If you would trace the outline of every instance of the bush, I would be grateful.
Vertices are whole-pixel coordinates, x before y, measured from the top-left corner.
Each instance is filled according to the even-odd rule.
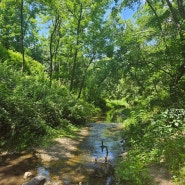
[[[119,182],[119,184],[132,185],[150,185],[151,183],[151,178],[150,178],[148,169],[145,166],[144,159],[143,161],[143,156],[140,154],[139,154],[137,150],[133,150],[133,151],[129,153],[124,161],[119,162],[119,165],[117,169],[116,167],[116,176]]]
[[[0,43],[0,60],[1,58],[0,62],[2,62],[7,59],[9,55],[8,56],[8,52]]]
[[[179,137],[175,138],[169,138],[169,140],[165,143],[164,147],[164,151],[163,153],[165,161],[167,168],[175,173],[179,173],[180,169],[183,167],[185,159],[185,138],[183,137]]]
[[[85,123],[88,117],[95,111],[94,107],[86,103],[71,96],[68,90],[63,86],[58,85],[54,80],[51,88],[49,85],[49,78],[43,73],[38,74],[33,76],[34,75],[23,74],[19,72],[5,62],[6,63],[0,63],[0,99],[1,103],[0,108],[0,143],[1,149],[16,150],[22,150],[28,147],[42,143],[41,140],[52,133],[56,133],[51,130],[59,128],[65,130],[65,129],[69,130],[68,125],[70,123],[77,124],[81,124]]]
[[[20,150],[31,145],[34,145],[39,140],[35,140],[36,137],[46,134],[46,130],[44,126],[45,121],[41,119],[39,112],[35,107],[35,103],[33,98],[29,97],[27,92],[25,90],[24,86],[29,88],[29,82],[25,86],[26,76],[20,76],[19,72],[14,71],[1,62],[0,67],[0,73],[1,71],[0,79],[1,83],[0,98],[1,103],[0,110],[0,120],[1,142],[1,147],[5,147],[7,149],[13,149]],[[33,81],[30,84],[34,84]]]
[[[8,50],[8,51],[0,45],[0,57],[2,60],[0,62],[4,62],[6,66],[8,66],[13,69],[19,71],[23,70],[22,69],[22,54],[18,52],[15,52],[11,50]],[[45,68],[44,67],[43,65],[36,61],[31,58],[32,57],[25,56],[25,72],[28,74],[33,74],[31,75],[43,73]]]
[[[63,102],[63,111],[64,117],[65,119],[70,120],[70,122],[77,125],[81,124],[85,124],[87,122],[88,118],[95,114],[97,112],[94,106],[82,100],[75,99],[71,97],[67,97],[69,98],[64,101],[66,102]]]
[[[129,146],[128,156],[125,161],[122,161],[119,165],[118,163],[117,174],[116,172],[118,178],[121,183],[130,184],[147,184],[148,181],[147,174],[143,173],[147,168],[147,167],[154,163],[161,164],[165,165],[168,170],[174,175],[174,180],[179,184],[183,184],[184,173],[185,149],[184,124],[185,113],[184,109],[177,109],[173,108],[159,113],[159,111],[155,112],[151,112],[140,110],[136,109],[132,111],[130,117],[125,121],[126,125],[122,136],[128,138],[125,146]],[[145,183],[145,176],[147,181]],[[141,174],[138,174],[140,170]]]

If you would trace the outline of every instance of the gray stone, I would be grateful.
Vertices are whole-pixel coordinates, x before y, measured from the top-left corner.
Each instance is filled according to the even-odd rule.
[[[42,176],[37,176],[33,178],[29,181],[22,184],[23,185],[44,185],[46,181],[46,177]]]

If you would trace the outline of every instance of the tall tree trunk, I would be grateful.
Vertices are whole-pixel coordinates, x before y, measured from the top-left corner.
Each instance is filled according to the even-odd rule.
[[[25,60],[24,45],[24,27],[23,29],[24,23],[24,17],[23,12],[24,4],[24,0],[21,0],[20,9],[20,22],[21,36],[21,46],[22,60],[22,72],[26,71],[25,70]]]
[[[170,84],[170,91],[172,99],[176,100],[178,97],[178,90],[177,86],[182,77],[185,75],[185,43],[184,28],[182,23],[185,19],[185,10],[183,5],[183,1],[181,0],[177,0],[177,2],[179,13],[179,17],[175,10],[170,0],[166,0],[166,2],[172,15],[172,19],[173,19],[175,25],[176,25],[180,40],[180,44],[179,42],[180,47],[180,51],[182,59],[182,60],[181,64],[179,59],[179,65],[174,74]]]
[[[157,13],[157,12],[153,6],[150,0],[146,0],[146,1],[148,5],[151,9],[157,19],[158,27],[160,29],[160,33],[161,37],[166,49],[165,52],[166,55],[169,56],[170,50],[166,42],[166,38],[164,32],[163,31],[162,24],[160,18]],[[170,60],[172,61],[171,58]]]
[[[156,11],[152,5],[153,4],[149,1],[151,0],[146,0],[147,3],[153,12],[155,16],[157,19],[158,26],[161,32],[163,31],[162,28],[161,22],[159,17]]]
[[[74,90],[73,89],[75,76],[77,63],[78,50],[79,42],[79,35],[81,31],[80,32],[82,17],[82,7],[83,9],[82,4],[81,2],[80,7],[80,13],[78,19],[77,30],[76,37],[77,35],[76,42],[76,46],[74,56],[72,71],[71,75],[70,86],[70,91]]]
[[[50,43],[49,47],[50,53],[50,70],[49,74],[50,80],[50,88],[52,84],[53,74],[53,59],[56,54],[59,47],[59,42],[60,44],[59,37],[56,44],[55,41],[56,40],[54,40],[56,36],[57,32],[61,31],[60,30],[59,27],[60,29],[60,19],[58,14],[57,17],[55,19],[54,26],[50,36]],[[55,43],[55,47],[54,45]]]
[[[87,71],[93,61],[94,57],[94,55],[90,60],[88,64],[85,69],[84,74],[82,78],[82,79],[79,92],[78,94],[78,98],[77,96],[78,100],[81,96],[82,90],[84,86],[85,79],[87,74]]]
[[[180,16],[184,19],[185,19],[185,9],[183,4],[183,0],[177,0],[177,3]]]

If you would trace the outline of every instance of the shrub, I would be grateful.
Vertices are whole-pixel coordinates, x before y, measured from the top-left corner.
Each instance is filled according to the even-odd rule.
[[[180,169],[183,167],[185,159],[185,138],[177,136],[177,138],[169,138],[167,142],[166,142],[164,146],[164,150],[163,155],[164,155],[165,163],[167,167],[167,168],[176,173],[179,173]]]
[[[0,54],[0,57],[2,54],[2,59],[4,60],[0,62],[3,62],[8,66],[15,70],[20,71],[21,71],[22,67],[22,57],[21,53],[12,51],[13,50],[8,50],[3,49]],[[31,57],[25,56],[25,72],[27,72],[29,74],[39,74],[44,72],[44,66],[38,62],[32,59]]]
[[[57,129],[59,128],[65,130],[65,129],[69,130],[68,123],[79,124],[84,124],[89,116],[96,111],[95,107],[81,100],[78,100],[70,94],[68,90],[64,86],[60,86],[55,80],[51,88],[49,85],[49,78],[44,73],[40,73],[36,75],[29,75],[26,73],[23,74],[16,70],[14,70],[12,66],[5,62],[0,64],[0,103],[1,101],[0,110],[0,143],[1,149],[16,150],[22,150],[33,145],[40,144],[42,139],[46,136],[56,132],[52,131],[53,129]]]
[[[133,152],[129,152],[125,160],[120,162],[119,163],[118,168],[116,168],[116,176],[119,182],[119,184],[132,185],[150,185],[151,183],[151,178],[150,178],[148,169],[145,166],[145,164],[142,158],[142,155],[138,154],[138,151],[136,150],[131,151]]]

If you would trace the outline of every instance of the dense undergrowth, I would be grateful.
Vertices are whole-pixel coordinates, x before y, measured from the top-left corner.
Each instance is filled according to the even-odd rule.
[[[80,99],[78,99],[70,93],[68,89],[54,80],[51,87],[48,76],[44,71],[44,67],[39,63],[28,57],[26,57],[26,69],[25,73],[21,73],[21,54],[13,52],[14,51],[1,50],[0,54],[2,59],[0,66],[0,103],[1,101],[0,110],[0,152],[4,150],[13,151],[20,151],[33,146],[47,143],[50,139],[54,137],[66,135],[70,136],[74,130],[78,129],[79,126],[84,124],[89,116],[96,112],[95,107]]]
[[[125,101],[121,101],[115,105],[115,101],[111,103],[115,108],[114,115],[118,115],[118,120],[120,120],[120,114],[122,117],[124,125],[124,129],[121,134],[123,138],[126,142],[124,147],[128,153],[126,159],[119,161],[116,170],[116,175],[118,179],[120,184],[131,185],[147,185],[153,184],[153,180],[150,174],[150,168],[154,165],[162,166],[166,168],[172,176],[172,180],[179,185],[185,184],[184,178],[185,174],[185,126],[184,128],[185,111],[184,109],[174,108],[167,108],[155,107],[151,109],[148,108],[148,102],[143,100],[142,102],[138,102],[137,106],[130,106]],[[122,107],[122,110],[118,105],[119,103]]]

